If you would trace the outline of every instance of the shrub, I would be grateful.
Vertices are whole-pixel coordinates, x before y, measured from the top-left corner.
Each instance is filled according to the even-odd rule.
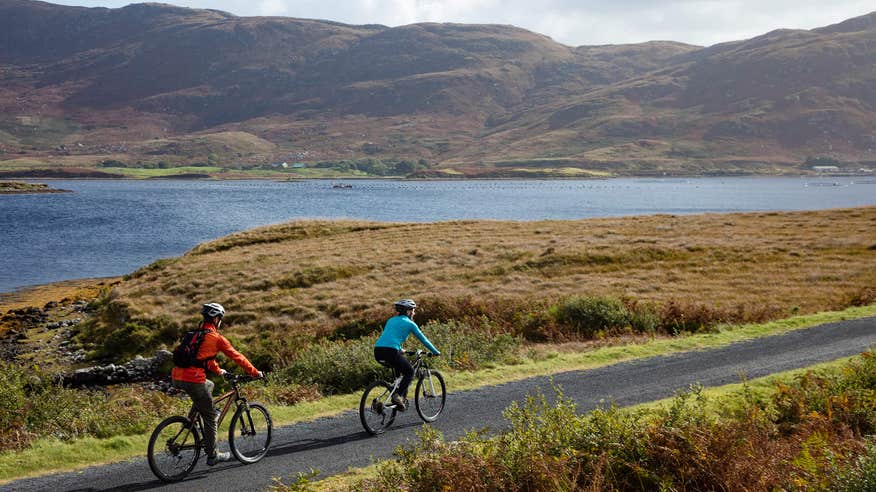
[[[568,299],[556,307],[556,318],[558,323],[570,327],[575,333],[587,336],[592,336],[601,331],[624,328],[628,326],[630,314],[622,302],[616,299],[604,297],[579,297],[575,296]]]
[[[425,334],[442,353],[442,357],[436,360],[434,365],[439,367],[451,364],[455,367],[466,369],[476,369],[492,363],[512,363],[518,360],[522,340],[512,335],[494,330],[482,329],[476,330],[467,325],[454,322],[445,323],[431,323],[422,328]]]
[[[832,479],[826,489],[838,492],[871,492],[876,490],[876,439],[872,438],[866,443],[866,452],[848,466],[835,472]]]
[[[385,376],[388,370],[374,361],[373,348],[377,336],[370,336],[353,340],[322,341],[300,350],[286,366],[279,371],[281,379],[303,385],[316,385],[320,392],[328,394],[358,392],[378,376]],[[427,337],[442,351],[443,356],[433,361],[433,365],[440,368],[450,365],[466,369],[475,369],[494,362],[513,362],[519,355],[520,339],[504,333],[491,334],[486,331],[473,331],[469,326],[456,323],[431,323],[422,328]],[[406,347],[412,349],[420,345],[419,341],[410,338]]]
[[[350,393],[362,389],[372,380],[385,373],[383,367],[374,360],[373,345],[376,338],[369,338],[350,341],[323,342],[312,345],[301,351],[289,366],[280,371],[280,378],[303,385],[316,384],[322,392],[327,394],[340,393]]]
[[[26,367],[16,364],[0,363],[0,450],[22,449],[39,436],[50,436],[64,440],[88,436],[101,438],[144,433],[162,416],[169,414],[171,406],[182,412],[191,403],[186,400],[173,398],[158,392],[145,392],[135,386],[116,387],[112,392],[63,388],[52,376],[34,367]]]
[[[831,408],[857,394],[870,396],[860,404],[872,419],[875,409],[873,403],[874,356],[865,353],[859,360],[828,375],[803,377],[789,386],[791,394],[777,387],[773,399],[755,395],[747,386],[741,396],[713,402],[704,397],[698,387],[678,394],[667,408],[648,414],[611,407],[598,409],[583,416],[576,415],[574,403],[564,398],[560,390],[553,405],[541,394],[528,397],[523,406],[512,404],[504,414],[509,423],[507,432],[491,439],[483,433],[471,433],[455,443],[445,443],[435,432],[424,431],[418,444],[398,451],[399,461],[380,466],[377,478],[357,484],[359,490],[697,490],[813,490],[870,491],[876,482],[876,447],[872,438],[864,439],[861,434],[873,431],[850,427],[847,411],[831,417]],[[800,403],[799,419],[791,423],[774,405],[781,406],[793,400]]]
[[[675,300],[670,300],[663,308],[660,316],[661,320],[661,329],[666,332],[672,334],[676,334],[684,332],[698,332],[723,322],[729,321],[729,317],[724,313],[714,308],[701,304],[680,303]]]

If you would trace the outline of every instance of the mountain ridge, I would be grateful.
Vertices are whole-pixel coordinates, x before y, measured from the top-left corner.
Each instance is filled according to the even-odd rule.
[[[280,160],[300,161],[308,167],[366,159],[417,162],[421,175],[489,175],[503,162],[501,175],[557,174],[560,168],[574,174],[668,174],[806,172],[812,158],[858,167],[871,165],[876,123],[876,12],[813,30],[778,29],[750,39],[703,47],[670,41],[571,47],[518,27],[494,24],[423,23],[394,27],[279,17],[240,17],[224,12],[150,3],[114,9],[59,6],[30,0],[0,0],[0,137],[0,167],[92,166],[108,159],[143,164],[160,160],[170,167],[209,161],[225,168],[261,168]],[[251,134],[241,142],[227,142],[231,134]]]

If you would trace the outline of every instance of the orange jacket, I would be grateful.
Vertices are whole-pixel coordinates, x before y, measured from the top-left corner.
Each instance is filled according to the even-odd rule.
[[[220,351],[230,358],[250,376],[257,377],[258,371],[245,356],[235,350],[229,341],[217,331],[215,326],[210,323],[204,323],[202,329],[207,330],[198,352],[197,359],[201,360],[208,359],[206,366],[212,372],[218,374],[222,371],[214,358]],[[204,369],[199,367],[174,367],[172,371],[172,379],[180,381],[195,383],[206,383],[206,373]]]

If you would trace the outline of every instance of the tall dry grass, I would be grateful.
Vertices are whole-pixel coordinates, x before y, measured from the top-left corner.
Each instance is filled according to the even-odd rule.
[[[390,314],[393,299],[412,296],[423,305],[418,322],[457,320],[476,327],[485,326],[534,339],[559,339],[579,336],[550,311],[574,298],[611,298],[623,303],[630,312],[657,316],[663,330],[692,330],[718,322],[757,321],[869,303],[876,298],[876,207],[808,212],[781,212],[680,216],[666,215],[562,221],[459,221],[419,224],[336,221],[303,221],[252,230],[203,244],[179,258],[163,260],[135,272],[115,288],[92,339],[103,339],[131,323],[165,333],[151,341],[157,345],[185,326],[195,324],[199,303],[217,300],[228,309],[225,332],[244,346],[262,347],[276,361],[315,340],[354,338],[375,332]]]

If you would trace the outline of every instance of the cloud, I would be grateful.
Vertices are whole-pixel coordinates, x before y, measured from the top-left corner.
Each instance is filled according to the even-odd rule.
[[[874,11],[873,0],[832,0],[828,7],[824,0],[543,0],[537,2],[530,0],[255,0],[165,0],[177,5],[224,10],[240,16],[275,15],[331,20],[352,24],[380,24],[396,26],[419,22],[442,22],[510,24],[550,36],[556,41],[570,45],[631,43],[653,40],[670,40],[702,45],[750,38],[780,28],[810,29],[835,23]],[[61,0],[58,4],[118,7],[129,2],[114,0]]]
[[[284,16],[288,15],[288,9],[286,3],[282,0],[261,0],[258,4],[257,10],[259,16]]]

